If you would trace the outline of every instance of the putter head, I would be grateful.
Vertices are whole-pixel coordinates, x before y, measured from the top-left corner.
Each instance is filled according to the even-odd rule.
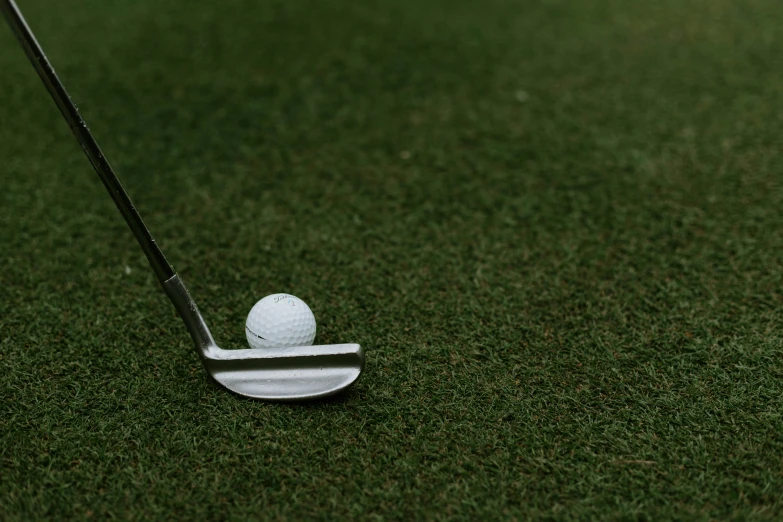
[[[204,366],[213,379],[230,391],[248,398],[278,401],[298,401],[315,399],[335,394],[344,389],[357,380],[364,366],[364,353],[359,344],[335,344],[296,347],[277,349],[249,349],[225,350],[213,345],[201,358]]]
[[[178,276],[175,275],[161,284],[186,325],[205,368],[215,381],[233,393],[248,398],[275,401],[300,401],[321,398],[340,392],[358,379],[364,367],[364,352],[359,344],[321,345],[271,349],[249,349],[227,350],[218,347],[192,298]]]

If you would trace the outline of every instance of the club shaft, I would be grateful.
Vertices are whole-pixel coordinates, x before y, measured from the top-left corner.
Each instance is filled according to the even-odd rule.
[[[78,111],[24,18],[20,10],[13,0],[0,0],[0,9],[18,40],[71,129],[73,133],[140,245],[159,280],[164,282],[176,274],[144,223],[140,215]]]

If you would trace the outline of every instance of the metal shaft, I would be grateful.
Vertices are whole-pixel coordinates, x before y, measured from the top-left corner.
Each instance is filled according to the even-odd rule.
[[[20,11],[14,0],[0,0],[0,9],[31,62],[63,115],[88,158],[140,245],[161,283],[169,279],[176,274],[149,231],[111,166],[75,106]]]

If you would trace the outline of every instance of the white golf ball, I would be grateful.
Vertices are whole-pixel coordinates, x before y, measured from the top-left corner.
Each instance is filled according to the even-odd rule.
[[[280,348],[312,345],[316,334],[316,322],[313,314],[308,305],[298,298],[289,294],[272,294],[258,301],[251,310],[246,321],[246,335],[248,342],[252,348]]]

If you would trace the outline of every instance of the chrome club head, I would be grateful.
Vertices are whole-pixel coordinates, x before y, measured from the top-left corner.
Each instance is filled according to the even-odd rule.
[[[336,344],[267,349],[248,349],[226,350],[218,347],[196,305],[179,277],[175,275],[161,284],[186,325],[205,368],[212,378],[227,389],[239,395],[250,398],[278,401],[297,401],[314,399],[332,395],[346,388],[358,379],[364,367],[364,352],[359,344]]]
[[[214,346],[201,359],[207,371],[215,381],[234,393],[249,398],[276,401],[299,401],[316,399],[332,395],[344,389],[357,380],[363,369],[364,355],[359,344],[337,344],[333,345],[319,345],[278,349],[258,349],[224,350]]]

